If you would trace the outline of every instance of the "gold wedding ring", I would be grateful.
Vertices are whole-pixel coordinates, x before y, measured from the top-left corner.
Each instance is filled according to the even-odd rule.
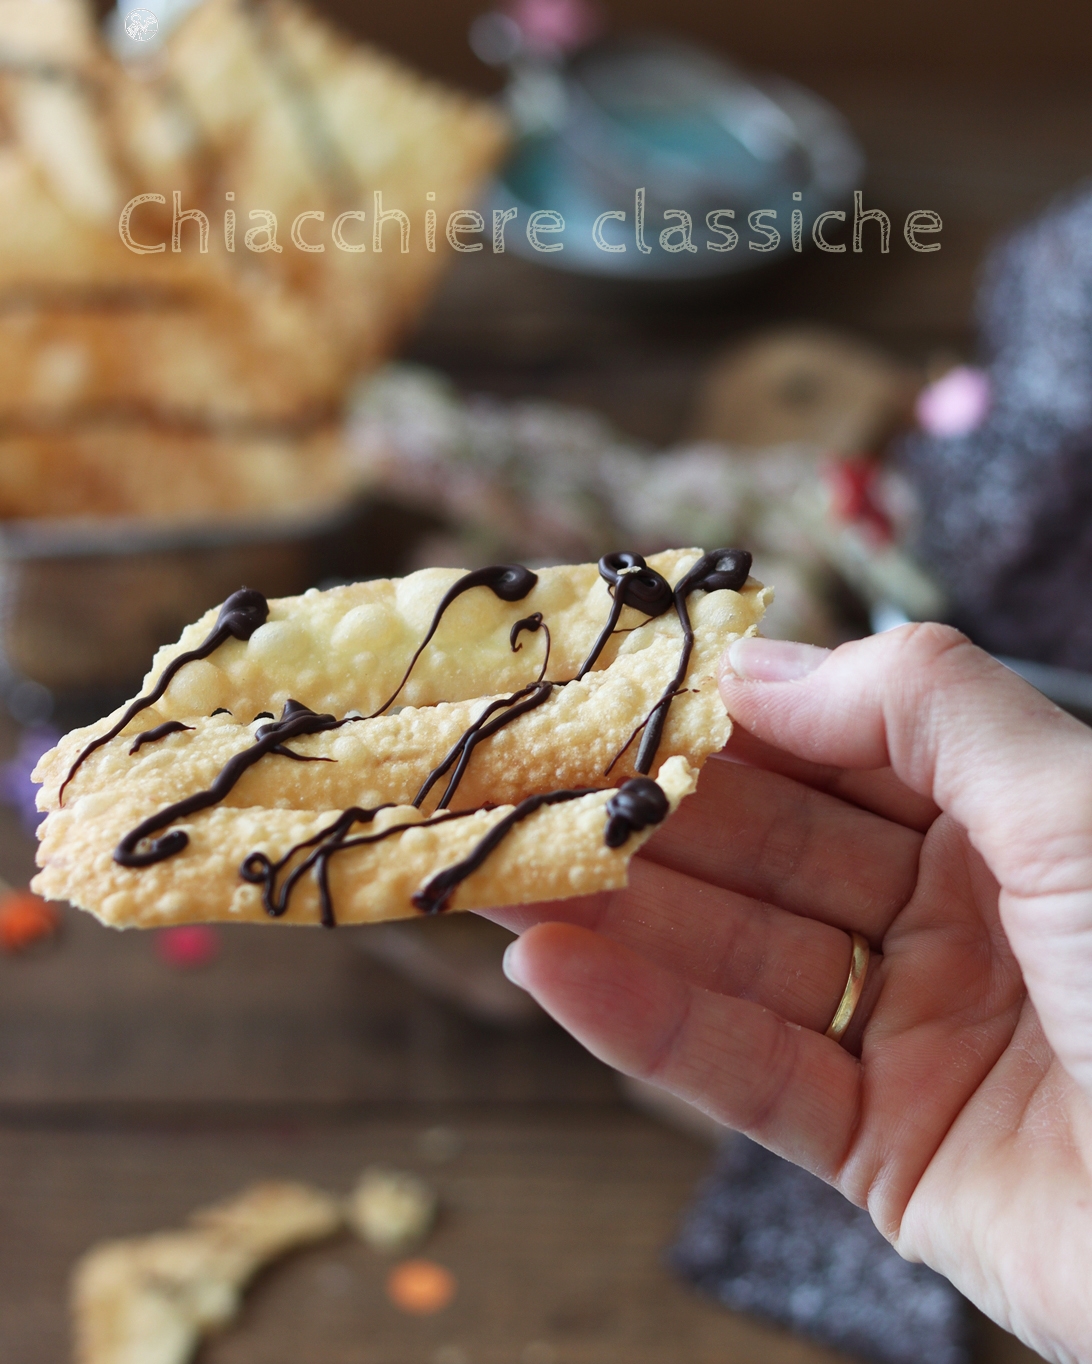
[[[825,1035],[839,1042],[848,1029],[861,997],[869,961],[869,945],[864,936],[857,932],[851,932],[852,952],[849,974],[843,994]]]

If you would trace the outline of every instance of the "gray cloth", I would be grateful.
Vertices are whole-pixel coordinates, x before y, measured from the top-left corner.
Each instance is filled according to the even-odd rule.
[[[728,1139],[710,1176],[700,1188],[667,1259],[678,1274],[731,1309],[760,1316],[817,1341],[876,1364],[970,1364],[969,1317],[963,1297],[942,1277],[925,1266],[904,1261],[875,1228],[867,1212],[852,1205],[826,1183],[740,1136]]]
[[[919,492],[924,517],[917,555],[944,583],[955,606],[955,622],[991,651],[1092,671],[1092,367],[1092,191],[1087,188],[1011,236],[994,251],[986,264],[978,305],[983,358],[994,397],[985,422],[965,436],[942,438],[919,433],[905,442],[899,461]]]

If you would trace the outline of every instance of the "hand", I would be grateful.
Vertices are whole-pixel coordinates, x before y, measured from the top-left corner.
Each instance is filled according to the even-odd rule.
[[[944,1273],[984,1311],[1052,1361],[1092,1360],[1092,734],[953,630],[926,624],[826,650],[765,640],[738,641],[726,659],[720,688],[738,728],[724,756],[707,763],[698,791],[633,861],[626,891],[506,910],[491,915],[523,935],[508,950],[505,969],[595,1054],[621,1071],[651,1080],[833,1183],[870,1214],[899,1251]],[[845,987],[851,955],[850,929],[866,935],[872,952],[863,995],[841,1045],[824,1035]]]

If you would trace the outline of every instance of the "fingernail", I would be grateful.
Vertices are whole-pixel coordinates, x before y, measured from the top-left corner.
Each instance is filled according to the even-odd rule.
[[[814,671],[830,656],[831,650],[807,644],[756,637],[745,637],[737,640],[730,646],[725,657],[728,668],[738,678],[745,681],[780,682],[802,679]]]
[[[515,951],[520,941],[516,939],[507,946],[502,959],[502,970],[509,981],[520,988],[525,988],[515,964]]]

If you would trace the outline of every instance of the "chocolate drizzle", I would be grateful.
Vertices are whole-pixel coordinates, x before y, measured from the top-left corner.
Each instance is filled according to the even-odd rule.
[[[193,731],[195,727],[187,725],[178,720],[169,720],[138,735],[129,750],[129,756],[134,755],[145,744],[155,742],[171,734],[186,731]]]
[[[409,829],[430,827],[470,815],[473,811],[449,812],[421,822],[394,825],[376,834],[347,838],[348,831],[357,823],[370,823],[381,809],[393,808],[389,803],[372,809],[351,808],[343,812],[334,823],[310,838],[294,846],[275,864],[262,852],[251,853],[240,868],[240,875],[250,883],[263,885],[262,901],[267,913],[274,918],[282,917],[287,910],[292,892],[300,879],[314,866],[320,902],[320,919],[323,927],[334,928],[337,924],[328,879],[328,863],[338,852],[379,842]],[[278,889],[275,879],[297,853],[309,847],[314,850],[291,871]]]
[[[393,825],[377,834],[347,838],[348,833],[355,823],[370,823],[381,809],[394,808],[388,804],[372,809],[348,808],[330,825],[295,846],[275,863],[262,851],[250,854],[239,870],[244,881],[263,886],[262,903],[270,917],[279,918],[286,913],[294,887],[313,868],[318,889],[323,927],[337,927],[328,878],[329,860],[340,852],[377,843],[409,829],[427,828],[471,815],[474,811],[444,812],[422,822]],[[570,801],[596,792],[593,787],[531,796],[498,821],[462,861],[436,874],[413,898],[414,905],[428,914],[441,913],[458,885],[477,870],[516,825],[544,806]],[[645,777],[627,780],[607,801],[605,841],[612,849],[622,846],[633,833],[663,821],[670,809],[667,796],[655,781]],[[277,886],[277,878],[298,853],[309,847],[313,850]]]
[[[596,793],[595,787],[536,794],[521,802],[493,826],[464,859],[434,875],[412,898],[415,906],[430,915],[442,912],[457,886],[482,866],[488,857],[515,826],[542,807],[570,801]],[[608,821],[605,838],[609,847],[621,847],[632,833],[663,820],[670,809],[666,795],[657,783],[647,778],[636,778],[624,783],[607,803]]]
[[[608,819],[604,837],[608,847],[615,848],[623,846],[632,833],[641,831],[648,826],[661,823],[669,812],[668,798],[658,783],[647,777],[637,777],[625,782],[609,800],[606,807]]]
[[[518,636],[524,632],[535,633],[541,628],[545,634],[546,645],[543,663],[537,681],[542,682],[548,666],[552,644],[552,638],[549,628],[544,623],[542,612],[536,612],[518,621],[514,624],[510,632],[510,645],[512,652],[517,652],[522,650],[523,645]]]
[[[442,912],[456,887],[482,865],[490,854],[516,825],[544,806],[570,801],[595,792],[593,787],[574,790],[564,790],[531,796],[518,804],[483,837],[467,857],[434,875],[412,898],[414,905],[425,913],[430,915]]]
[[[647,775],[656,756],[672,700],[679,693],[687,673],[694,643],[694,633],[686,600],[693,591],[739,590],[746,582],[752,563],[750,551],[735,549],[719,549],[704,554],[678,582],[673,590],[673,604],[683,632],[683,642],[676,672],[645,720],[638,726],[606,770],[608,774],[639,732],[644,731],[634,766],[637,772]]]
[[[176,674],[188,663],[206,658],[230,638],[247,641],[268,618],[268,602],[261,592],[244,587],[229,596],[222,606],[213,629],[197,648],[178,655],[167,665],[156,684],[149,693],[134,700],[112,728],[89,743],[78,756],[61,785],[57,803],[62,804],[65,789],[79,768],[92,753],[119,735],[135,716],[159,700]]]
[[[510,633],[510,647],[514,653],[523,648],[518,636],[525,631],[536,632],[541,628],[547,634],[545,656],[538,679],[512,695],[492,701],[464,732],[441,761],[429,774],[411,803],[419,808],[436,782],[455,765],[455,770],[436,808],[445,809],[455,793],[477,744],[496,733],[514,720],[543,704],[552,694],[553,684],[543,681],[550,655],[551,639],[549,629],[543,623],[543,615],[537,612],[514,623]]]
[[[247,770],[269,753],[281,753],[287,756],[301,757],[281,748],[284,741],[303,735],[334,729],[345,723],[328,714],[317,714],[297,701],[287,700],[280,721],[260,726],[255,733],[255,744],[230,758],[209,788],[170,805],[143,821],[120,841],[113,854],[114,861],[125,867],[136,868],[152,865],[179,853],[188,845],[189,837],[183,830],[174,830],[158,838],[151,837],[172,823],[215,805],[227,796]],[[139,846],[147,840],[151,840],[143,850]]]
[[[543,704],[552,694],[554,684],[539,681],[511,695],[491,702],[482,713],[466,730],[437,767],[431,771],[411,803],[420,807],[436,781],[455,764],[455,769],[436,808],[445,809],[454,794],[478,743],[496,733],[516,719]]]
[[[274,862],[263,852],[257,851],[249,855],[240,867],[240,874],[246,882],[263,886],[262,901],[267,913],[274,918],[283,916],[287,909],[292,890],[300,878],[317,859],[317,852],[310,855],[307,860],[293,870],[278,889],[276,879],[297,853],[314,845],[340,844],[354,824],[371,822],[380,810],[392,807],[388,804],[370,809],[351,807],[342,812],[334,822],[311,837],[294,846],[278,861]],[[324,923],[326,916],[326,907],[324,903]]]
[[[538,582],[537,575],[522,565],[493,565],[469,572],[455,582],[440,601],[424,638],[414,654],[398,686],[385,703],[365,718],[376,718],[389,708],[407,682],[417,661],[433,637],[445,612],[458,597],[470,589],[480,586],[488,587],[500,599],[507,602],[516,602],[526,597]]]
[[[540,611],[514,623],[509,642],[513,653],[523,649],[521,634],[545,631],[546,647],[538,679],[510,695],[490,701],[425,780],[412,802],[419,809],[438,780],[451,773],[434,815],[420,822],[394,825],[377,833],[349,837],[354,825],[369,824],[389,804],[370,809],[350,806],[333,822],[274,862],[263,852],[250,853],[239,870],[244,881],[262,886],[262,904],[272,918],[284,916],[298,881],[312,869],[317,883],[323,924],[334,928],[336,920],[328,882],[329,861],[341,851],[377,843],[413,828],[428,828],[475,812],[447,810],[478,744],[549,699],[555,689],[582,678],[594,667],[627,605],[654,619],[674,607],[683,635],[678,667],[670,683],[611,764],[608,773],[643,730],[635,766],[641,775],[624,782],[606,803],[605,843],[612,848],[622,847],[632,834],[664,820],[671,806],[662,788],[647,775],[655,758],[672,699],[683,689],[695,641],[687,600],[692,591],[739,590],[747,580],[752,561],[748,551],[721,549],[702,555],[674,588],[638,554],[623,552],[603,556],[598,565],[612,596],[608,618],[574,679],[545,682],[552,641]],[[367,718],[354,713],[340,720],[289,699],[280,718],[256,729],[252,746],[230,758],[209,787],[148,817],[119,842],[113,860],[131,869],[148,866],[180,853],[190,841],[181,828],[154,837],[173,823],[221,802],[249,768],[271,753],[302,761],[334,761],[294,752],[284,744],[294,737],[331,730],[359,719],[380,717],[394,703],[451,604],[465,591],[484,585],[504,602],[522,601],[537,583],[537,575],[520,565],[497,565],[463,575],[444,595],[395,692]],[[214,629],[199,648],[174,658],[151,693],[134,701],[114,728],[85,748],[70,771],[60,792],[90,753],[113,739],[138,712],[158,700],[177,671],[189,661],[205,657],[229,637],[248,639],[269,614],[262,594],[242,589],[224,603]],[[543,807],[594,795],[595,787],[550,792],[527,797],[496,823],[461,861],[437,873],[413,897],[414,905],[429,915],[443,911],[457,886],[478,869],[515,826]],[[166,735],[191,728],[174,719],[138,736],[129,753]],[[287,870],[300,853],[307,854]]]
[[[642,556],[627,552],[618,552],[603,556],[599,561],[599,573],[607,582],[613,598],[607,621],[573,680],[580,681],[594,665],[617,626],[623,608],[627,605],[633,606],[650,618],[655,618],[670,609],[673,599],[670,584],[656,571],[648,567]]]

